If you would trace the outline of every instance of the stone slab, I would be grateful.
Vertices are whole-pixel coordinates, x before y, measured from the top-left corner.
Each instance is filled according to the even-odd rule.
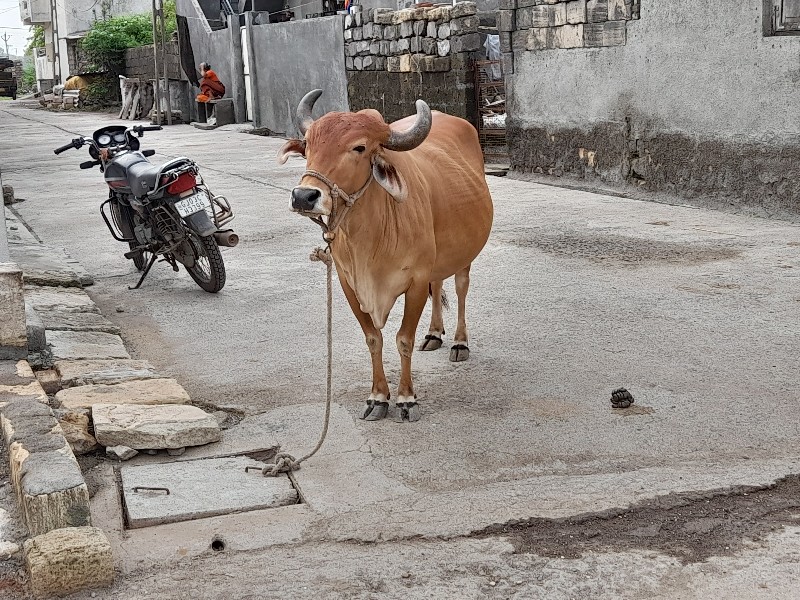
[[[131,381],[115,384],[91,384],[62,390],[56,394],[55,399],[60,403],[60,407],[65,409],[88,408],[100,404],[131,405],[184,405],[190,403],[189,395],[181,385],[174,379],[148,379],[150,380]]]
[[[182,461],[166,464],[124,467],[120,469],[122,485],[129,527],[137,528],[239,512],[279,507],[298,503],[298,495],[287,476],[264,477],[259,470],[245,471],[246,467],[264,468],[264,463],[244,457],[223,458]],[[142,490],[134,488],[166,488],[170,492]]]
[[[21,359],[27,357],[27,336],[23,287],[23,272],[15,263],[0,263],[0,360]]]
[[[56,361],[54,366],[61,378],[62,389],[91,384],[116,384],[131,381],[153,379],[160,378],[153,366],[148,361],[126,359],[112,359],[108,360]]]
[[[39,403],[46,405],[48,404],[48,398],[45,391],[37,380],[34,377],[33,380],[27,382],[14,385],[5,385],[0,382],[0,410],[10,401],[15,399],[28,398]]]
[[[26,385],[35,381],[35,375],[27,362],[23,360],[13,360],[9,361],[5,360],[0,360],[0,386],[9,386]]]
[[[28,351],[32,353],[41,352],[46,349],[46,335],[44,325],[39,315],[27,301],[25,307],[27,342]]]
[[[122,445],[139,450],[146,449],[163,449],[202,445],[221,440],[221,431],[216,418],[199,408],[187,405],[159,405],[161,406],[97,404],[92,407],[95,435],[99,443],[105,446],[113,446]]]
[[[65,312],[43,311],[38,314],[45,328],[49,330],[58,331],[68,331],[101,332],[118,335],[121,332],[119,328],[101,314],[88,312]]]
[[[52,355],[55,360],[87,360],[131,358],[119,336],[107,333],[97,332],[57,331],[47,331],[47,340],[51,348]]]
[[[75,288],[40,286],[34,285],[25,285],[25,298],[37,312],[57,311],[62,312],[100,312],[89,296],[82,290]]]
[[[12,259],[20,265],[23,270],[25,283],[46,286],[57,286],[82,288],[81,277],[66,263],[64,254],[56,251],[43,244],[19,242],[11,242],[8,247]]]
[[[96,449],[98,445],[96,440],[93,435],[89,432],[89,426],[90,422],[89,415],[78,411],[68,411],[58,417],[59,424],[67,441],[76,455],[81,455],[86,454]]]
[[[60,391],[60,378],[57,372],[52,369],[43,369],[45,370],[40,370],[35,373],[37,380],[46,394],[53,395]]]
[[[13,484],[23,519],[31,535],[38,535],[54,529],[71,526],[90,525],[89,494],[79,466],[61,428],[49,407],[29,397],[20,397],[7,403],[0,413],[0,424],[7,449],[10,468],[10,478]]]
[[[101,529],[92,527],[73,527],[55,530],[27,540],[24,545],[25,561],[29,576],[31,591],[39,598],[61,596],[82,590],[110,586],[113,582],[115,573],[111,545]]]

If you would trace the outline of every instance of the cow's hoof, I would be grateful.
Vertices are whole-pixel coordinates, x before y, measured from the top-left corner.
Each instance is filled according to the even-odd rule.
[[[442,338],[438,336],[431,334],[426,335],[424,340],[420,347],[420,351],[432,351],[440,349],[443,343]]]
[[[468,347],[464,344],[457,344],[451,347],[449,360],[452,362],[461,362],[466,361],[469,357],[470,352]]]
[[[396,404],[395,417],[396,422],[401,423],[405,421],[412,422],[420,421],[421,415],[421,409],[419,404],[415,402],[402,402]]]
[[[366,403],[359,416],[360,419],[370,421],[375,421],[380,420],[386,417],[388,413],[389,403],[381,401],[368,400]]]

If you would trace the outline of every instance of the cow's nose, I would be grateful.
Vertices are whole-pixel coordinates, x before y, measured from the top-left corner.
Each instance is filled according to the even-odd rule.
[[[292,208],[299,211],[312,211],[321,195],[321,193],[318,189],[301,187],[295,187],[292,192]]]

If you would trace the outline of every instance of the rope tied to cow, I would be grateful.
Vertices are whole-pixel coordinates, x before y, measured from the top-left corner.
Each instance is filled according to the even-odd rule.
[[[302,463],[316,454],[322,446],[326,438],[329,427],[332,398],[332,308],[332,282],[333,260],[331,254],[330,243],[324,248],[318,247],[313,250],[310,256],[311,262],[321,262],[326,265],[327,309],[327,371],[326,402],[323,428],[319,439],[313,450],[299,459],[288,453],[282,451],[276,455],[274,464],[266,465],[262,471],[263,476],[274,477],[282,473],[286,473],[299,469]]]

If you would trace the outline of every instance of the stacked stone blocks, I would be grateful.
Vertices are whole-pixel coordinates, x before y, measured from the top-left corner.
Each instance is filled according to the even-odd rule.
[[[344,31],[346,70],[351,71],[382,71],[400,73],[420,73],[449,72],[453,67],[454,56],[466,55],[479,49],[481,44],[478,28],[479,21],[475,2],[463,2],[455,5],[429,8],[410,8],[397,11],[386,9],[371,9],[345,16]]]
[[[508,73],[513,73],[513,53],[518,52],[563,49],[608,47],[625,45],[627,38],[627,22],[640,19],[640,0],[500,0],[498,23],[501,45]]]

